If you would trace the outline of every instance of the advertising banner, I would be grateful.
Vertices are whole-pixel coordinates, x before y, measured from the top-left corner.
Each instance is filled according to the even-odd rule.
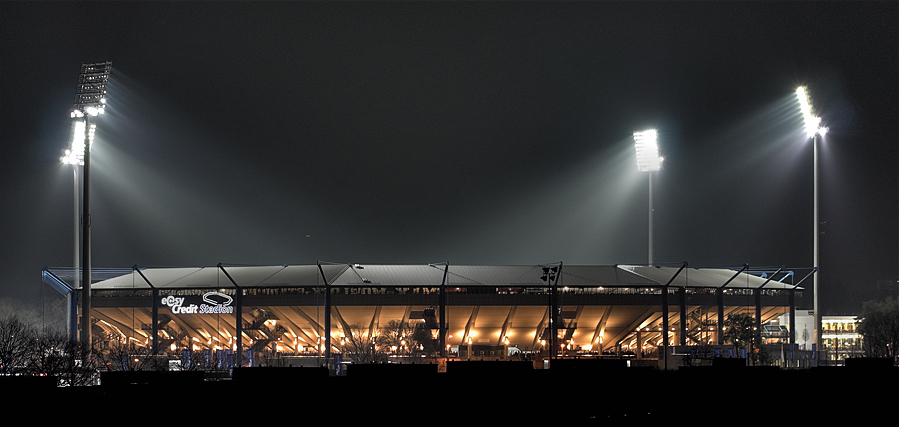
[[[235,308],[232,306],[233,298],[229,295],[214,291],[210,291],[202,295],[169,295],[162,297],[160,302],[163,306],[168,308],[172,314],[178,315],[201,314],[232,314]]]

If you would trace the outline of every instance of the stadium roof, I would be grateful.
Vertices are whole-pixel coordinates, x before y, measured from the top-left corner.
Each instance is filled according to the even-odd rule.
[[[695,268],[619,265],[451,265],[447,264],[399,265],[320,264],[306,265],[188,267],[162,268],[136,268],[91,284],[93,289],[153,289],[303,287],[330,285],[335,286],[441,286],[536,286],[546,286],[542,278],[544,268],[557,267],[560,273],[556,285],[572,287],[657,287],[666,285],[691,288],[763,289],[802,289],[792,282],[792,272],[778,274],[779,279],[761,273],[727,268]]]

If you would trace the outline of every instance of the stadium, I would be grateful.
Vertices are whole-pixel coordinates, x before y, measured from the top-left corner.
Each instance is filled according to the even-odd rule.
[[[797,301],[801,301],[803,279],[787,269],[699,268],[687,266],[587,265],[451,265],[446,263],[421,265],[372,265],[321,263],[304,265],[143,268],[92,271],[90,328],[95,341],[127,342],[183,367],[200,359],[207,369],[240,366],[328,366],[336,373],[359,356],[359,338],[373,339],[398,323],[429,332],[426,340],[400,336],[397,345],[378,349],[390,363],[410,363],[426,357],[431,361],[476,360],[519,360],[532,362],[535,368],[547,367],[551,359],[580,358],[613,359],[668,369],[718,358],[747,359],[747,355],[725,342],[724,325],[729,315],[745,314],[752,318],[765,344],[776,347],[774,365],[798,367],[802,346],[796,346],[795,318]],[[42,281],[66,297],[68,329],[73,337],[79,329],[81,291],[73,269],[46,269]]]

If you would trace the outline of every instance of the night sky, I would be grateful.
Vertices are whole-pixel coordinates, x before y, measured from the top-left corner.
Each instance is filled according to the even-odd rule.
[[[653,176],[654,261],[699,267],[784,266],[799,271],[812,267],[813,150],[804,133],[794,89],[807,84],[816,110],[830,130],[820,146],[821,303],[824,314],[856,314],[879,280],[896,279],[899,266],[899,123],[898,2],[868,2],[20,2],[0,2],[0,139],[0,195],[0,298],[29,301],[41,296],[41,268],[73,266],[73,170],[58,161],[71,138],[71,110],[81,62],[113,61],[108,113],[100,118],[91,159],[92,263],[94,267],[313,264],[317,262],[407,264],[644,264],[648,262],[648,173],[637,172],[632,132],[656,127],[664,168]]]

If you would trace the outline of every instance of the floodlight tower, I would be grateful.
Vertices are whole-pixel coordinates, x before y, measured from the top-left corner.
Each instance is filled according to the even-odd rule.
[[[60,157],[60,162],[68,165],[72,165],[73,175],[73,189],[74,201],[73,206],[74,236],[73,241],[74,245],[73,250],[73,288],[78,289],[80,286],[80,271],[78,266],[80,262],[80,212],[81,204],[79,178],[78,168],[84,164],[84,146],[85,122],[80,120],[73,121],[70,147],[64,151],[64,155]],[[88,129],[89,137],[89,145],[93,143],[96,125],[92,123]],[[77,339],[77,327],[71,327],[68,332],[73,340]],[[75,326],[78,323],[74,321],[69,324]],[[69,313],[68,317],[75,316],[75,313]]]
[[[819,212],[818,189],[818,145],[821,137],[827,132],[828,128],[821,126],[821,118],[815,115],[806,86],[801,86],[796,89],[796,95],[798,99],[803,117],[807,137],[812,139],[813,145],[813,198],[814,202],[813,219],[813,267],[818,271],[819,265],[819,221],[818,216]],[[813,279],[813,309],[815,321],[815,339],[816,351],[821,348],[822,335],[821,324],[821,314],[819,310],[819,295],[818,291],[819,275],[816,270]]]
[[[649,214],[648,261],[649,265],[653,265],[653,207],[652,184],[652,172],[660,170],[663,157],[659,156],[657,137],[657,132],[654,128],[650,130],[640,131],[633,134],[635,142],[637,165],[639,171],[649,173]]]
[[[90,145],[95,125],[90,123],[90,118],[103,114],[106,106],[106,94],[111,66],[111,61],[93,63],[82,63],[76,91],[73,109],[71,115],[76,121],[75,128],[83,127],[83,154],[81,162],[83,166],[82,185],[82,234],[81,238],[82,248],[82,259],[81,268],[82,286],[81,341],[85,352],[89,352],[91,348],[91,324],[90,320],[91,304],[91,270],[90,247],[90,230],[91,222],[89,204],[90,160]],[[76,158],[79,150],[72,150]],[[77,125],[80,121],[84,125]]]

